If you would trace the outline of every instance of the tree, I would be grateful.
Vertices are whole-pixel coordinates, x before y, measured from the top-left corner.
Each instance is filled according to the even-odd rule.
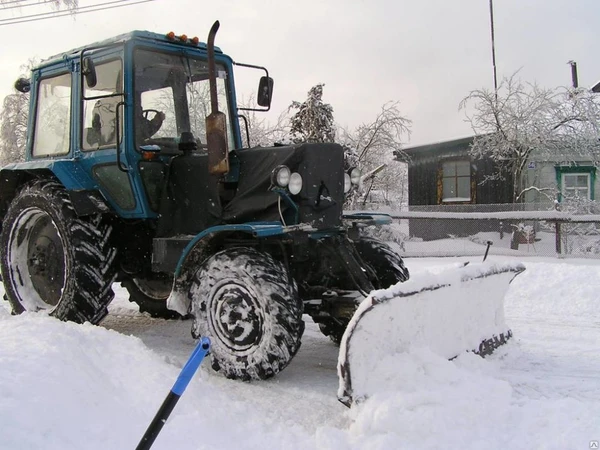
[[[284,110],[278,117],[275,123],[270,123],[261,111],[244,110],[239,113],[244,116],[246,120],[241,119],[240,123],[242,138],[242,143],[244,147],[265,146],[271,146],[275,143],[284,143],[290,141],[290,118],[287,110]],[[255,109],[259,108],[253,96],[247,101],[243,99],[240,102],[240,106],[251,109]],[[248,140],[245,125],[247,122],[248,131],[250,142]]]
[[[290,132],[294,142],[333,142],[335,138],[335,129],[333,115],[333,107],[329,104],[324,103],[322,99],[324,84],[317,84],[308,91],[307,99],[302,103],[295,101],[290,105],[289,110],[293,109],[298,110],[291,118],[291,125]]]
[[[358,206],[365,206],[370,194],[375,191],[385,203],[402,202],[405,194],[406,165],[393,160],[397,158],[408,162],[408,157],[402,147],[403,137],[410,134],[411,121],[403,116],[399,109],[399,101],[385,103],[381,108],[382,109],[372,122],[364,123],[351,132],[343,129],[341,140],[345,148],[345,158],[347,167],[358,167],[364,175],[385,164],[386,166],[383,170],[365,181],[362,191],[355,194],[349,207]]]
[[[39,3],[50,4],[48,5],[55,9],[61,9],[63,6],[72,12],[77,12],[79,0],[44,0]],[[13,7],[18,7],[27,3],[27,0],[0,0],[0,4],[9,4]]]
[[[21,93],[15,89],[13,93],[6,96],[3,101],[2,108],[2,114],[0,118],[0,166],[13,162],[19,162],[25,160],[25,151],[27,136],[27,131],[29,112],[29,93]],[[31,68],[35,65],[36,61],[32,59],[28,63],[21,66],[22,72],[29,72]]]
[[[470,153],[476,158],[489,157],[498,165],[499,171],[487,179],[504,179],[507,173],[511,174],[514,181],[513,188],[513,201],[523,200],[522,193],[531,188],[527,186],[526,173],[528,164],[533,157],[557,162],[564,161],[565,154],[572,158],[579,154],[598,162],[598,128],[600,113],[598,103],[591,94],[583,90],[562,88],[552,89],[543,88],[534,83],[526,83],[517,78],[516,74],[502,80],[497,92],[481,89],[472,91],[461,101],[460,108],[465,110],[472,106],[472,112],[467,112],[467,119],[476,135]]]

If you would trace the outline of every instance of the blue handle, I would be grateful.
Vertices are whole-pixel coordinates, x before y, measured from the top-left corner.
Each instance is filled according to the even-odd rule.
[[[196,371],[209,350],[210,348],[210,339],[207,337],[202,337],[198,343],[170,391],[177,395],[181,396],[184,392]]]

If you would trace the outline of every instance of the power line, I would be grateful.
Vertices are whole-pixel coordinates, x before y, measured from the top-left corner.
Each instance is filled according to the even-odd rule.
[[[74,11],[68,10],[58,11],[54,11],[43,13],[26,15],[18,18],[4,19],[0,19],[0,26],[31,22],[36,21],[63,17],[69,15],[76,15],[106,10],[135,5],[138,4],[151,2],[156,0],[117,0],[110,2],[106,2],[87,6],[79,7]]]
[[[98,7],[104,7],[104,6],[117,4],[120,3],[129,2],[132,0],[114,0],[109,2],[97,3],[97,4],[79,7],[73,11],[69,10],[55,11],[50,11],[42,13],[32,14],[23,16],[16,18],[4,19],[0,19],[0,22],[19,21],[25,21],[26,19],[40,17],[60,17],[59,13],[64,15],[68,14],[72,14],[79,11],[84,12],[91,9]]]

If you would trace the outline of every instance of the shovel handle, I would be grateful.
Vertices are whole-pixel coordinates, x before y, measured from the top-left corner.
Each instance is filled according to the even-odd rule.
[[[187,362],[181,371],[175,383],[163,402],[139,443],[135,450],[146,450],[150,449],[169,416],[184,392],[203,359],[210,348],[210,339],[207,337],[202,337],[195,348]]]
[[[181,396],[184,392],[203,359],[207,353],[210,347],[210,339],[207,337],[202,337],[185,365],[179,375],[171,390],[175,394]]]

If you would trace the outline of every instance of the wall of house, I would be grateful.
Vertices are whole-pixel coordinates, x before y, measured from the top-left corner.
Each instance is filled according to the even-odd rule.
[[[439,182],[441,175],[441,165],[446,160],[463,156],[452,155],[450,158],[442,156],[435,158],[428,157],[420,159],[413,157],[413,162],[409,166],[408,183],[409,189],[409,208],[415,210],[427,209],[431,211],[437,211],[444,210],[456,212],[468,212],[477,211],[477,205],[483,205],[512,202],[512,179],[498,180],[485,180],[485,175],[491,175],[497,171],[494,162],[489,159],[471,160],[472,194],[472,203],[440,204]],[[457,236],[467,236],[487,231],[499,231],[503,224],[497,221],[460,220],[462,221],[412,219],[409,223],[409,232],[411,236],[429,240],[445,238],[450,235]]]
[[[551,203],[560,198],[558,194],[560,188],[557,184],[557,171],[556,169],[557,163],[553,161],[534,161],[531,167],[527,169],[527,185],[536,187],[540,190],[530,190],[525,195],[525,202],[533,204],[542,203]],[[592,189],[592,194],[595,200],[600,200],[600,174],[596,173]],[[592,162],[580,159],[564,166],[570,166],[575,165],[587,167],[593,166]]]
[[[415,158],[409,167],[408,174],[409,205],[436,205],[440,204],[438,192],[438,182],[442,163],[446,158],[441,157],[436,160],[429,159],[423,162]],[[491,175],[497,171],[492,160],[488,159],[479,159],[471,162],[471,175],[473,180],[474,194],[474,200],[470,203],[481,204],[512,203],[512,179],[508,178],[504,180],[490,180],[484,181],[486,175]]]

